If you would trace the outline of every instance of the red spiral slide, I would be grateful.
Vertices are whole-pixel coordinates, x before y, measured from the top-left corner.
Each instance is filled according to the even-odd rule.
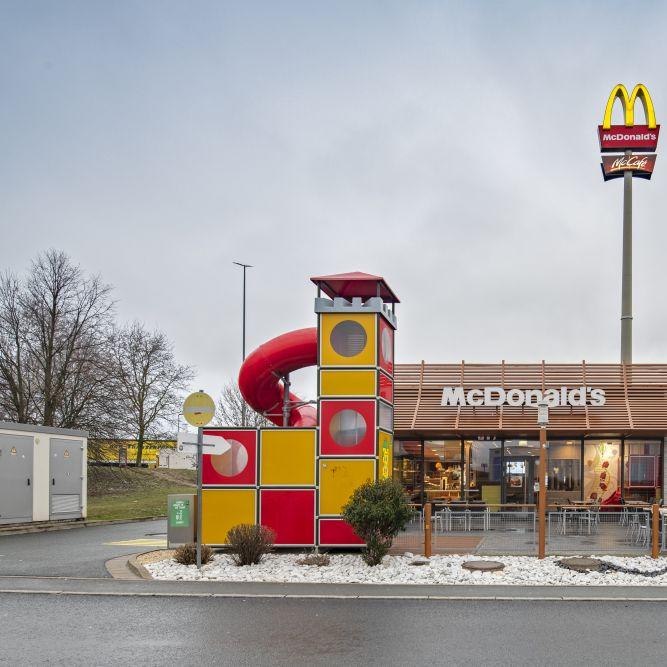
[[[241,366],[238,381],[240,391],[247,403],[258,412],[263,413],[276,425],[283,426],[283,418],[282,414],[284,387],[281,379],[285,374],[317,364],[317,329],[313,327],[296,330],[279,336],[263,344],[249,355]],[[297,405],[290,410],[289,427],[312,427],[317,425],[317,409],[311,405]],[[297,404],[302,400],[290,392],[289,398],[292,405]]]

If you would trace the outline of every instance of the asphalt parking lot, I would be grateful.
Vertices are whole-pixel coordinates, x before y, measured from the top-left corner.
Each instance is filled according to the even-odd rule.
[[[132,523],[112,524],[90,527],[80,527],[56,531],[10,535],[0,535],[0,575],[90,577],[104,577],[109,576],[104,564],[113,557],[145,551],[166,546],[166,518]]]

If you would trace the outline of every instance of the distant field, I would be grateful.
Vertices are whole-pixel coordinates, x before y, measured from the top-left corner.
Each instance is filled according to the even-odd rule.
[[[127,519],[166,515],[167,494],[196,492],[196,471],[188,470],[118,468],[112,467],[88,466],[88,519]]]

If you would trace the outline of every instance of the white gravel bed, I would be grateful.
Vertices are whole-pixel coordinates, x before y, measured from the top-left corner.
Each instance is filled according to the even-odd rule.
[[[409,564],[416,558],[408,553],[400,556],[386,556],[380,566],[369,568],[357,554],[331,555],[331,565],[322,567],[298,565],[296,561],[304,556],[297,554],[269,554],[259,565],[239,567],[234,565],[228,555],[216,554],[213,561],[203,567],[200,573],[195,566],[183,566],[170,559],[144,565],[156,580],[204,580],[234,582],[327,583],[400,584],[499,584],[522,585],[631,585],[662,586],[667,585],[667,574],[652,577],[616,572],[597,572],[579,573],[560,567],[555,563],[562,557],[549,557],[541,561],[534,557],[520,556],[502,556],[489,558],[467,555],[435,555],[427,564],[419,566]],[[602,561],[650,573],[667,566],[667,558],[655,560],[645,557],[595,556]],[[462,568],[462,563],[471,560],[495,560],[505,564],[504,570],[497,572],[471,572]]]

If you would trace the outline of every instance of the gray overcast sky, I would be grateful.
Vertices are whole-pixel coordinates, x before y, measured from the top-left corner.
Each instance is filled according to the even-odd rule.
[[[666,112],[667,4],[654,2],[273,2],[62,1],[0,0],[0,267],[22,272],[39,251],[55,246],[115,286],[119,320],[137,319],[169,333],[180,359],[198,367],[197,385],[216,395],[223,382],[237,374],[240,358],[240,272],[232,260],[251,262],[248,290],[248,349],[294,328],[313,325],[311,275],[357,270],[383,274],[400,297],[397,361],[500,361],[617,361],[619,357],[622,182],[602,183],[596,128],[613,84],[643,82],[650,88],[659,121]],[[659,157],[652,182],[635,181],[635,361],[665,361],[665,267],[665,166]],[[313,372],[300,375],[297,393],[313,394]]]

